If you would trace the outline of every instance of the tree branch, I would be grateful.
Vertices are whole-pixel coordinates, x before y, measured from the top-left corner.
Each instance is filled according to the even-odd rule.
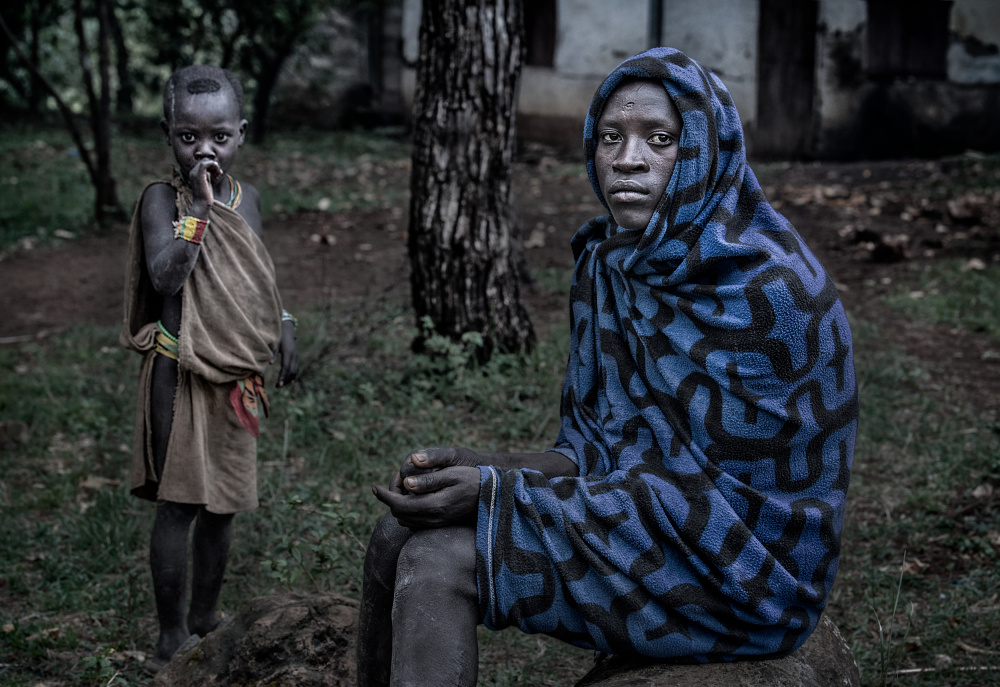
[[[26,55],[0,13],[0,27],[8,38],[16,54],[26,67],[39,81],[53,97],[68,129],[72,139],[76,145],[82,160],[92,181],[96,185],[98,181],[96,170],[93,164],[90,153],[85,144],[76,123],[72,112],[50,81],[41,73],[39,69]]]

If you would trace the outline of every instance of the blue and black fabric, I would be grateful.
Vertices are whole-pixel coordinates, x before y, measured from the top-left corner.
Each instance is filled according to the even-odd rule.
[[[729,93],[717,77],[677,50],[658,48],[625,61],[608,76],[594,97],[585,126],[585,155],[593,187],[601,196],[594,169],[595,125],[610,94],[626,78],[660,81],[683,117],[679,156],[664,196],[645,231],[623,230],[607,215],[584,224],[572,241],[576,264],[571,293],[571,349],[562,400],[562,428],[554,448],[577,463],[580,476],[547,480],[538,471],[483,468],[476,548],[481,617],[489,628],[519,627],[600,651],[693,661],[713,661],[784,655],[800,646],[817,625],[835,577],[856,431],[858,404],[850,330],[834,285],[791,224],[770,206],[746,161],[741,123]]]

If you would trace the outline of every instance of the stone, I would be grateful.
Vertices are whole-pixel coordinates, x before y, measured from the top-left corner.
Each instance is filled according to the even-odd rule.
[[[237,616],[225,620],[215,631],[176,654],[155,677],[154,687],[326,687],[355,686],[356,680],[355,641],[359,602],[334,594],[310,596],[284,594],[253,599]]]
[[[708,664],[667,664],[614,656],[594,667],[575,687],[687,687],[694,684],[700,687],[860,687],[861,682],[858,668],[851,651],[835,624],[824,615],[816,630],[799,650],[790,655],[780,659]]]

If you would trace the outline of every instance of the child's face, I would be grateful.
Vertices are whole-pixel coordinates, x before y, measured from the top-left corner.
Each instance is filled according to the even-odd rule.
[[[186,176],[197,163],[205,159],[215,161],[224,172],[228,171],[245,136],[247,121],[239,117],[239,106],[230,90],[225,89],[215,92],[194,94],[178,93],[174,102],[172,118],[161,123],[182,173]]]

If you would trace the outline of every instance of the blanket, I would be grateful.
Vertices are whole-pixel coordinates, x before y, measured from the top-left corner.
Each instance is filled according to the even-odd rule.
[[[477,537],[477,568],[481,618],[492,629],[514,626],[601,651],[700,662],[786,655],[801,645],[817,625],[835,576],[859,411],[850,330],[834,284],[789,221],[770,206],[746,160],[741,123],[729,92],[716,76],[676,49],[658,48],[625,61],[608,76],[595,95],[584,128],[585,155],[593,187],[607,208],[595,176],[595,125],[610,94],[626,77],[661,82],[684,119],[678,159],[665,193],[645,230],[624,230],[608,215],[588,221],[571,241],[576,261],[571,290],[571,348],[561,404],[561,429],[554,448],[578,464],[579,476],[547,480],[540,472],[482,467]]]
[[[236,209],[215,201],[209,212],[210,225],[202,241],[198,259],[182,290],[182,315],[178,351],[178,385],[175,396],[173,420],[162,477],[157,482],[152,456],[149,396],[160,303],[147,270],[140,223],[141,199],[132,218],[126,273],[124,318],[119,342],[144,356],[140,372],[131,484],[133,493],[143,498],[205,505],[210,512],[230,513],[257,508],[256,439],[242,424],[229,398],[239,382],[264,371],[280,341],[281,307],[272,262],[261,240]],[[191,202],[191,190],[176,173],[172,179],[153,183],[169,183],[177,191],[177,217],[184,216]]]

